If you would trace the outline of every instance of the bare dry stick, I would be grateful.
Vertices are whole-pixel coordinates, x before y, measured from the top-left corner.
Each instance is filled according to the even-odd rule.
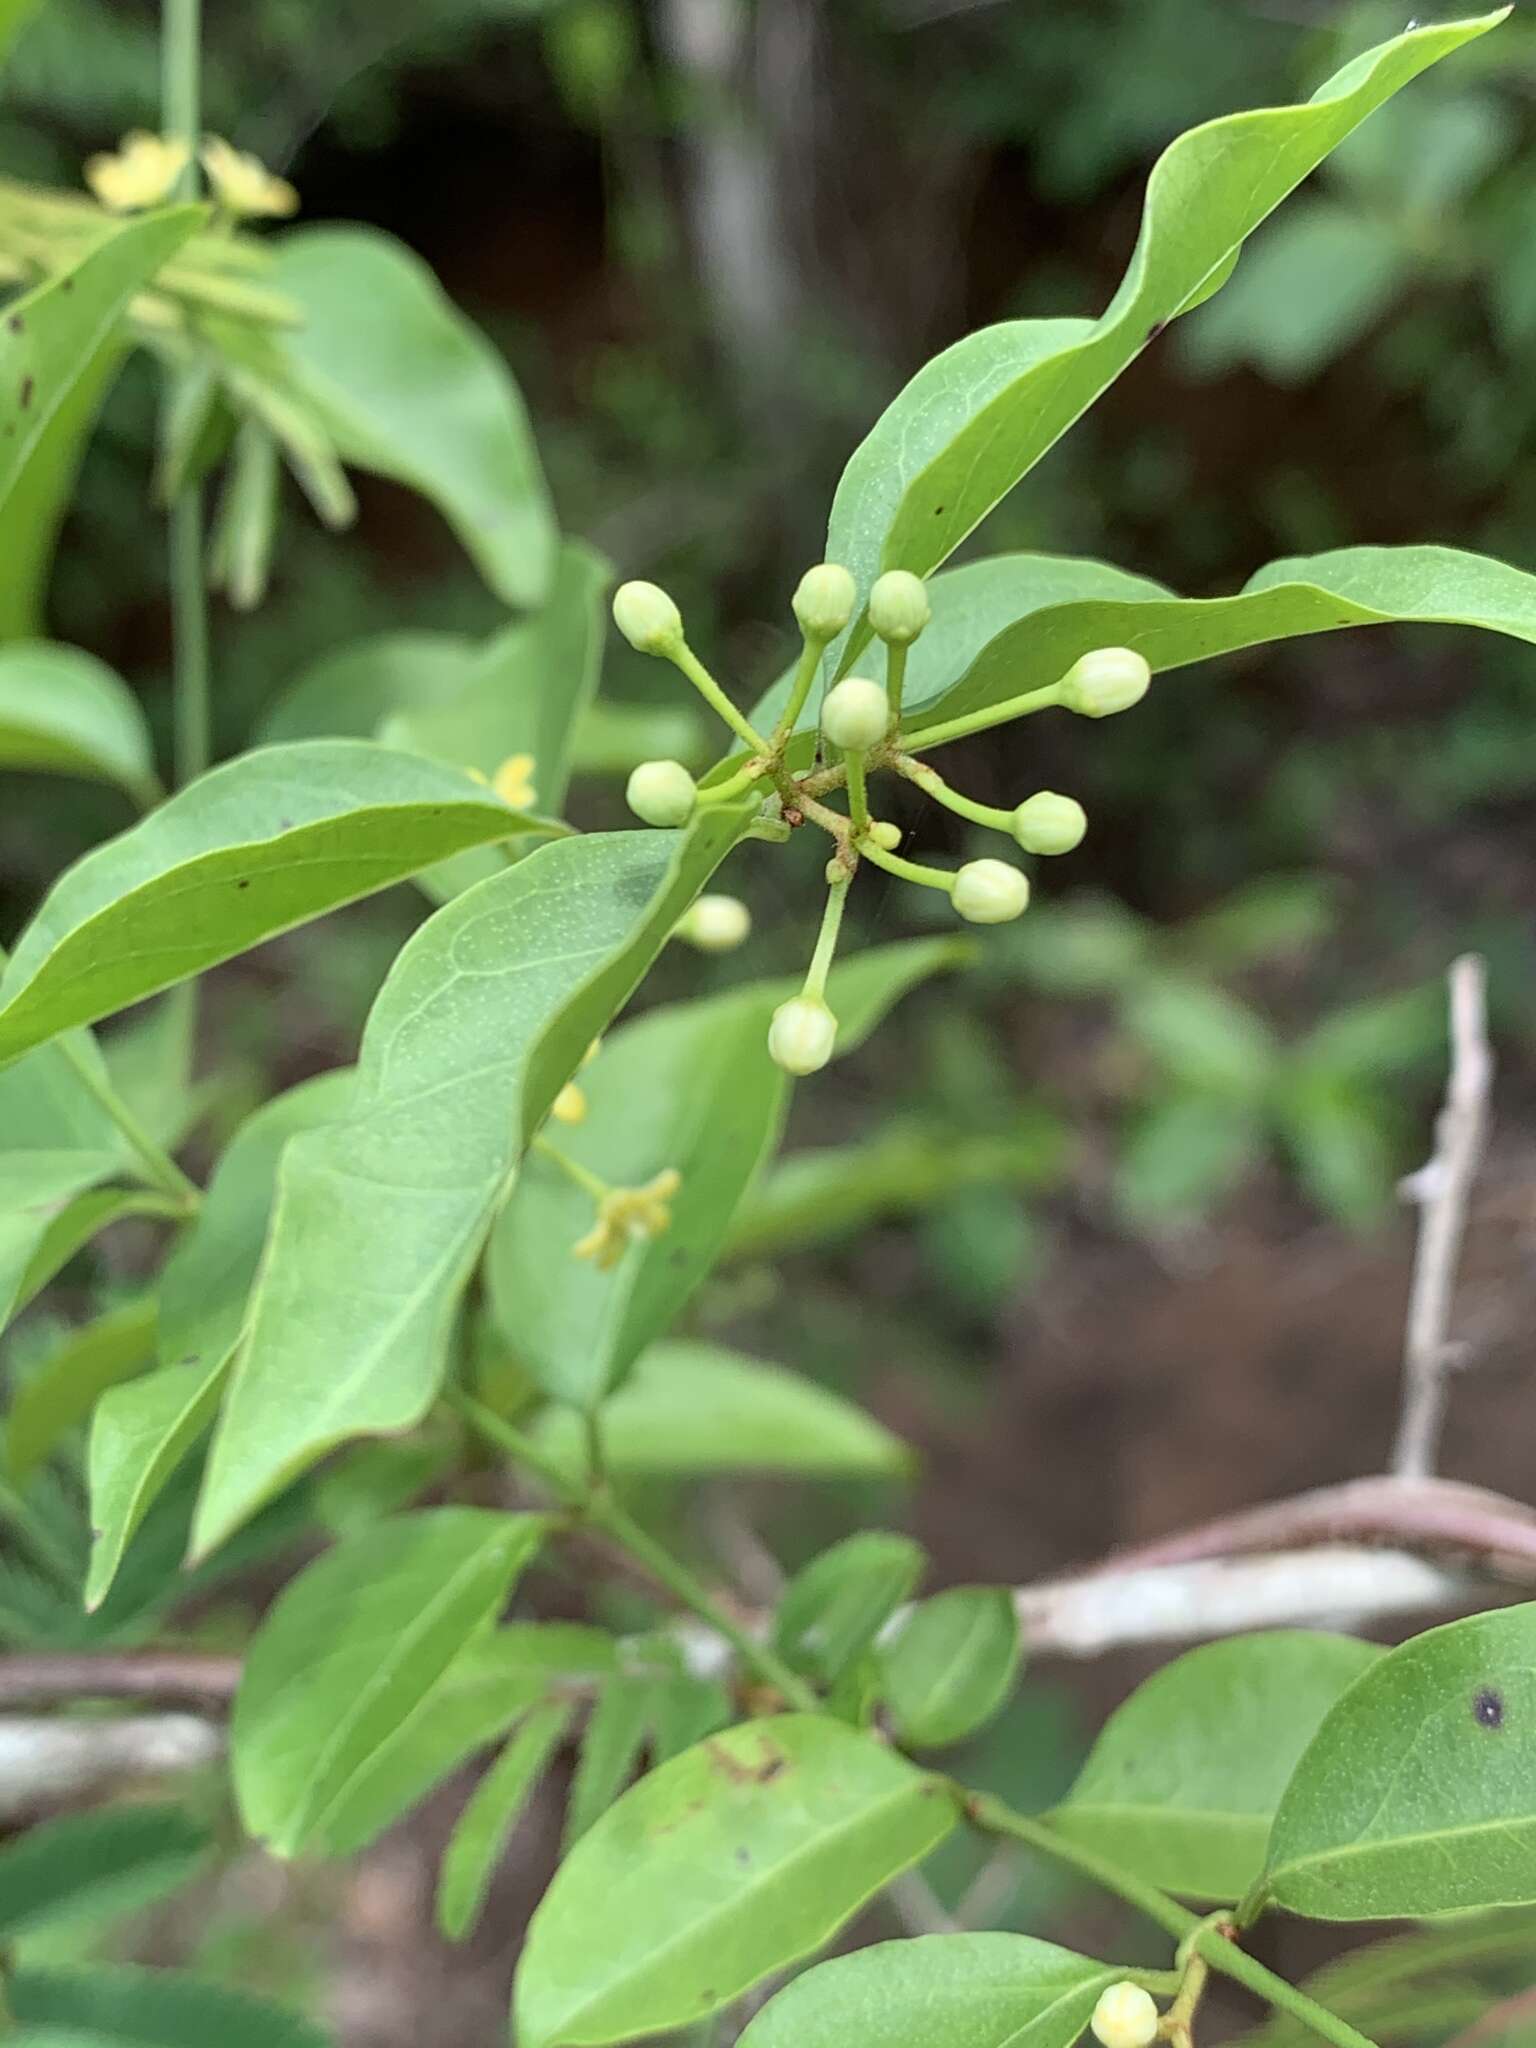
[[[1435,1152],[1426,1166],[1402,1184],[1401,1192],[1421,1207],[1406,1329],[1402,1412],[1393,1460],[1393,1470],[1403,1478],[1423,1478],[1435,1469],[1445,1408],[1447,1379],[1463,1360],[1448,1331],[1470,1196],[1483,1154],[1494,1065],[1486,1031],[1486,965],[1478,955],[1458,957],[1449,972],[1451,1065],[1446,1099],[1436,1123]]]

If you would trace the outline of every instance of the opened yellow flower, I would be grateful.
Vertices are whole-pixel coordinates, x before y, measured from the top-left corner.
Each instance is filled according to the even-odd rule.
[[[534,756],[520,752],[510,756],[501,763],[490,783],[494,793],[509,807],[515,810],[527,810],[533,808],[537,800],[537,793],[531,778],[535,765]]]
[[[85,181],[96,198],[110,211],[124,213],[154,206],[170,198],[191,156],[186,143],[138,130],[123,136],[117,152],[93,155],[84,166]]]
[[[574,1082],[568,1082],[558,1093],[551,1107],[551,1113],[556,1120],[569,1125],[578,1125],[584,1121],[588,1112],[588,1100],[583,1090]]]
[[[271,173],[256,155],[236,150],[219,136],[210,135],[205,138],[199,157],[215,197],[232,214],[241,218],[292,216],[299,208],[299,195],[291,183]]]
[[[613,1188],[598,1201],[597,1220],[592,1229],[572,1247],[574,1257],[592,1260],[600,1271],[609,1271],[617,1265],[632,1244],[648,1241],[666,1232],[672,1221],[671,1201],[683,1183],[678,1170],[668,1167],[641,1188]]]

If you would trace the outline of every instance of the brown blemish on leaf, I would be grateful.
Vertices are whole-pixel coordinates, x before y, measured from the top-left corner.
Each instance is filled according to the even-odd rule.
[[[31,405],[35,389],[35,381],[32,375],[28,374],[22,378],[19,390],[19,400],[21,408],[25,410]]]
[[[13,313],[8,317],[7,324],[8,328],[12,333],[19,334],[24,331],[25,324],[24,317],[19,313]]]
[[[1494,1688],[1484,1687],[1477,1692],[1472,1703],[1473,1717],[1480,1727],[1492,1731],[1502,1730],[1505,1718],[1505,1703],[1502,1694]]]
[[[733,1755],[718,1739],[709,1740],[704,1747],[714,1769],[731,1784],[770,1784],[789,1768],[789,1758],[766,1737],[761,1740],[759,1760],[754,1764]]]

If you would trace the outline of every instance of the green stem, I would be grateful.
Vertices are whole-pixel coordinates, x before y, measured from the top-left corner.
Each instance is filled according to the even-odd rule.
[[[727,802],[742,794],[755,783],[766,780],[766,770],[754,761],[746,764],[723,782],[701,787],[698,794],[698,803],[703,805]]]
[[[845,749],[844,754],[849,800],[851,829],[856,839],[868,830],[870,818],[864,753]]]
[[[1047,1857],[1071,1867],[1136,1908],[1218,1972],[1244,1985],[1272,2006],[1286,2010],[1336,2048],[1376,2048],[1368,2038],[1237,1947],[1234,1942],[1172,1898],[1081,1845],[1014,1810],[990,1795],[961,1794],[966,1814],[978,1828],[1020,1841]]]
[[[600,1202],[613,1191],[609,1183],[571,1157],[541,1134],[533,1138],[530,1149],[555,1165],[577,1186],[595,1201]]]
[[[786,706],[775,728],[773,739],[774,749],[780,749],[795,729],[822,659],[827,642],[806,638]]]
[[[772,752],[769,744],[729,699],[721,687],[684,641],[669,653],[674,663],[718,714],[745,743],[761,754]]]
[[[890,714],[890,730],[893,734],[899,727],[902,713],[904,684],[909,648],[909,643],[887,643],[887,660],[886,683]]]
[[[998,704],[924,729],[907,741],[910,751],[927,750],[1056,705],[1060,703],[1060,686],[1058,682]]]
[[[954,813],[978,824],[1007,833],[1012,834],[1012,812],[975,801],[954,790],[937,771],[920,762],[901,756],[896,761],[898,772]]]
[[[755,1640],[720,1607],[702,1583],[634,1521],[606,1489],[590,1496],[530,1438],[468,1395],[451,1389],[445,1399],[487,1440],[543,1478],[565,1504],[582,1507],[589,1521],[638,1561],[662,1585],[735,1649],[743,1664],[799,1711],[817,1712],[820,1705],[813,1691],[766,1646]]]
[[[65,1033],[55,1041],[85,1088],[120,1131],[138,1161],[146,1179],[173,1200],[178,1214],[185,1214],[201,1205],[202,1191],[148,1133],[91,1058],[87,1057],[71,1034]]]
[[[805,996],[820,999],[824,998],[826,984],[833,958],[852,876],[845,873],[831,883],[816,946],[806,977],[803,992]]]
[[[872,838],[866,837],[857,842],[858,853],[886,871],[903,879],[925,887],[935,888],[953,896],[955,877],[953,873],[909,861],[880,847]]]

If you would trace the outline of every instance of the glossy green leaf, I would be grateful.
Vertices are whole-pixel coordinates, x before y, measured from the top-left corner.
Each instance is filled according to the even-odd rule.
[[[147,726],[139,702],[120,677],[104,663],[80,649],[41,641],[19,641],[0,648],[0,766],[77,775],[118,784],[141,802],[153,802],[158,790]]]
[[[943,1787],[890,1751],[827,1718],[788,1716],[742,1725],[714,1736],[646,1776],[597,1823],[563,1863],[531,1923],[514,1990],[515,2029],[522,2048],[609,2043],[690,2025],[727,2005],[764,1977],[817,1950],[877,1890],[932,1849],[954,1826],[955,1810]]]
[[[773,1645],[788,1662],[822,1684],[833,1684],[872,1644],[920,1579],[925,1561],[923,1549],[912,1539],[888,1532],[866,1531],[840,1541],[810,1561],[793,1579],[782,1597],[774,1622]]]
[[[36,1240],[35,1247],[17,1285],[11,1313],[18,1313],[93,1239],[117,1222],[136,1217],[167,1218],[171,1205],[158,1192],[110,1187],[93,1189],[74,1198],[60,1209]],[[5,1227],[0,1221],[0,1239]]]
[[[126,833],[86,855],[58,880],[17,943],[0,986],[0,1063],[67,1029],[126,1007],[322,913],[387,886],[466,846],[508,838],[528,830],[528,824],[461,773],[412,756],[350,742],[314,742],[246,754],[206,774]]]
[[[248,1993],[177,1972],[124,1965],[92,1965],[86,1968],[24,1967],[7,1981],[7,2004],[23,2028],[37,2028],[36,2042],[71,2048],[78,2037],[106,2048],[212,2048],[330,2048],[325,2032],[306,2018]]]
[[[603,1685],[582,1732],[578,1759],[572,1782],[564,1839],[565,1854],[607,1812],[636,1771],[650,1728],[651,1678],[621,1671]]]
[[[910,1470],[913,1455],[900,1439],[848,1401],[796,1373],[708,1343],[677,1340],[654,1344],[643,1354],[627,1382],[602,1408],[604,1466],[616,1475],[767,1471],[807,1475],[902,1475]],[[584,1470],[585,1444],[582,1420],[570,1409],[545,1410],[531,1432],[544,1450],[577,1476]]]
[[[685,835],[636,832],[558,842],[457,898],[427,922],[400,953],[369,1015],[352,1113],[326,1130],[302,1135],[285,1152],[264,1271],[212,1451],[195,1527],[196,1549],[205,1553],[292,1476],[347,1438],[413,1427],[436,1396],[461,1295],[528,1141],[592,1040],[632,992],[681,912],[745,828],[741,810],[705,817]]]
[[[1020,1626],[1012,1594],[1007,1588],[976,1586],[951,1589],[918,1603],[879,1647],[880,1685],[898,1739],[905,1745],[920,1748],[942,1747],[960,1742],[991,1720],[1009,1698],[1023,1651]]]
[[[285,744],[317,738],[374,739],[385,721],[395,715],[426,711],[452,700],[472,674],[483,645],[464,635],[435,631],[402,630],[366,636],[330,650],[310,663],[277,698],[258,726],[259,737],[264,744]]]
[[[816,1965],[772,1998],[740,2035],[741,2048],[1070,2048],[1086,2029],[1099,1995],[1124,1972],[1035,1938],[1006,1933],[934,1935],[879,1943]]]
[[[1158,1887],[1223,1904],[1239,1900],[1263,1866],[1271,1823],[1297,1760],[1340,1695],[1382,1656],[1377,1647],[1345,1636],[1278,1630],[1200,1646],[1154,1673],[1111,1717],[1065,1802],[1049,1816],[1053,1827]]]
[[[553,1701],[532,1710],[522,1719],[501,1755],[480,1782],[457,1823],[442,1860],[437,1895],[437,1923],[449,1940],[464,1941],[480,1916],[492,1878],[536,1784],[567,1731],[575,1710],[571,1702]]]
[[[1275,1818],[1266,1867],[1254,1896],[1320,1920],[1384,1919],[1536,1902],[1536,1602],[1452,1623],[1416,1637],[1382,1658],[1336,1702],[1300,1758]]]
[[[1464,625],[1536,642],[1536,576],[1495,559],[1444,547],[1413,546],[1397,548],[1362,547],[1276,561],[1263,568],[1232,598],[1189,599],[1145,587],[1142,595],[1116,594],[1102,579],[1121,576],[1096,564],[1071,564],[1081,596],[1059,598],[1064,564],[1042,566],[1042,557],[1012,556],[955,570],[933,584],[934,627],[952,606],[957,614],[947,671],[936,664],[923,668],[908,727],[912,732],[1010,700],[1026,690],[1056,681],[1086,650],[1111,644],[1135,647],[1157,673],[1261,644],[1347,628],[1403,623]],[[980,637],[1006,604],[1009,581],[1014,587],[1014,622]]]
[[[318,1076],[272,1099],[245,1122],[219,1161],[197,1217],[168,1258],[161,1278],[159,1340],[162,1368],[106,1393],[96,1408],[89,1444],[88,1473],[93,1539],[85,1602],[94,1611],[109,1590],[128,1543],[175,1470],[210,1424],[246,1313],[267,1232],[281,1155],[291,1136],[341,1115],[353,1086],[350,1069]]]
[[[548,1395],[587,1408],[622,1383],[636,1359],[673,1321],[720,1255],[738,1205],[777,1141],[789,1089],[788,1077],[767,1056],[767,1032],[773,1010],[799,983],[753,983],[711,1000],[665,1006],[618,1030],[580,1077],[589,1112],[579,1128],[552,1126],[548,1137],[569,1159],[614,1186],[641,1186],[666,1167],[682,1175],[668,1230],[605,1271],[571,1253],[593,1224],[593,1199],[555,1162],[535,1155],[495,1227],[486,1266],[492,1314],[506,1342]],[[827,995],[840,1020],[838,1052],[853,1050],[908,988],[961,957],[950,940],[869,949],[833,971]]]
[[[0,328],[0,524],[6,535],[6,572],[0,583],[0,639],[31,638],[40,630],[41,597],[58,529],[89,427],[125,347],[121,319],[131,300],[206,218],[202,208],[180,207],[141,217],[108,230],[77,264],[10,302]]]
[[[427,266],[394,239],[368,227],[303,227],[281,237],[273,283],[304,307],[305,324],[282,341],[292,383],[319,415],[345,460],[407,484],[435,503],[496,595],[512,606],[533,607],[543,602],[556,569],[557,528],[520,395],[502,358],[447,299]]]
[[[178,1806],[119,1806],[65,1817],[39,1825],[0,1850],[0,1935],[8,1943],[25,1934],[136,1909],[179,1887],[193,1873],[208,1848],[208,1836]]]
[[[230,1726],[235,1789],[246,1827],[283,1855],[294,1855],[324,1829],[381,1748],[392,1739],[479,1629],[487,1626],[546,1532],[545,1518],[446,1507],[402,1517],[345,1540],[289,1584],[248,1649]]]
[[[1473,20],[1411,30],[1356,58],[1301,105],[1240,113],[1201,126],[1173,142],[1151,172],[1138,245],[1117,293],[1102,318],[1012,322],[966,337],[926,365],[891,404],[848,464],[833,503],[827,557],[847,564],[864,590],[882,569],[901,567],[926,575],[945,558],[1163,328],[1197,299],[1250,233],[1370,112],[1428,67],[1504,19],[1504,9]],[[844,670],[869,634],[864,625],[847,641]]]
[[[157,1308],[153,1297],[124,1305],[67,1334],[35,1363],[13,1399],[5,1428],[5,1458],[12,1479],[21,1481],[46,1459],[67,1434],[86,1420],[100,1395],[145,1370],[155,1356]]]

